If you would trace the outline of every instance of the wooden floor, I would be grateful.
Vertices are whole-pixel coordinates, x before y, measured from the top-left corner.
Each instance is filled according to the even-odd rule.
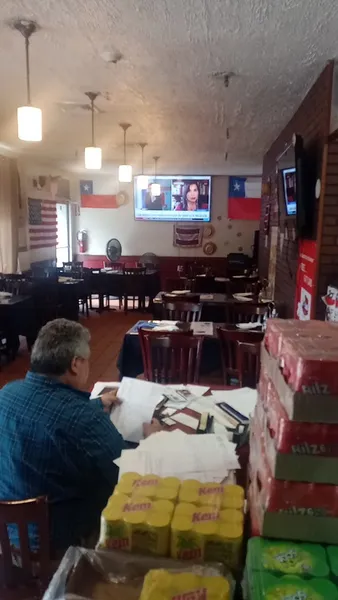
[[[89,329],[91,334],[91,366],[90,375],[88,383],[88,389],[91,389],[94,383],[99,380],[113,381],[118,379],[118,372],[116,366],[116,362],[123,338],[127,330],[139,319],[152,318],[149,314],[134,312],[128,312],[127,316],[123,312],[110,310],[99,314],[95,311],[91,311],[89,319],[81,317],[81,323]],[[13,380],[24,377],[29,367],[29,354],[23,337],[19,353],[16,359],[12,362],[8,364],[2,362],[0,374],[0,387]]]
[[[91,310],[89,318],[81,316],[80,321],[83,325],[89,329],[91,334],[91,357],[90,374],[88,382],[88,390],[91,390],[96,381],[117,381],[119,377],[116,363],[119,352],[125,333],[140,319],[146,320],[151,318],[151,314],[134,311],[129,311],[126,316],[123,311],[117,310],[111,310],[98,314],[96,310]],[[7,383],[13,380],[23,378],[29,368],[29,353],[27,349],[25,339],[22,337],[19,353],[16,359],[12,362],[8,364],[2,362],[0,373],[0,388]],[[212,385],[222,385],[223,381],[220,374],[215,374],[201,379],[201,383]]]

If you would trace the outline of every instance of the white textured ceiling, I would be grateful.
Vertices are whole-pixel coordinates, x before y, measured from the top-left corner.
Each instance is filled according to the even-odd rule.
[[[226,173],[243,168],[259,166],[264,152],[288,120],[327,60],[338,55],[338,0],[1,0],[0,10],[0,144],[34,155],[72,165],[82,160],[83,147],[90,142],[90,115],[84,111],[62,112],[57,103],[66,101],[85,102],[84,92],[90,90],[103,92],[96,104],[102,112],[96,118],[97,144],[102,146],[105,160],[110,166],[122,160],[122,133],[117,124],[122,121],[133,123],[128,135],[128,159],[137,169],[140,164],[140,149],[135,145],[140,141],[147,141],[147,168],[152,169],[152,155],[160,155],[159,171]],[[20,34],[7,28],[6,21],[15,17],[35,18],[43,28],[31,39],[32,102],[44,110],[44,141],[38,145],[24,145],[16,140],[16,106],[26,103],[24,69],[24,41]],[[232,71],[236,74],[227,89],[210,75],[218,71]],[[101,54],[108,51],[120,51],[124,57],[117,65],[104,63]],[[228,126],[231,139],[225,139]],[[228,162],[223,159],[227,150]]]

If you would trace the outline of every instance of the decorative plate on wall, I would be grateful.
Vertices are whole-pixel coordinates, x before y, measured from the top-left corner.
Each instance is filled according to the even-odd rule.
[[[213,236],[215,232],[215,229],[213,225],[211,224],[207,225],[205,225],[203,231],[203,237],[205,238],[209,238]]]
[[[123,192],[118,192],[116,196],[116,201],[118,206],[121,206],[127,203],[128,199],[128,197],[127,193]]]
[[[217,247],[215,243],[213,242],[208,242],[204,244],[203,249],[204,254],[208,255],[209,256],[214,254],[217,249]]]

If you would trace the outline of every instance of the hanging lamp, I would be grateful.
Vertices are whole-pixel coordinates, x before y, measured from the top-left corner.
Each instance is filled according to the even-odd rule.
[[[144,174],[144,149],[147,145],[147,143],[139,143],[140,149],[141,147],[142,159],[142,170],[141,174],[137,179],[138,188],[142,190],[146,190],[148,187],[148,176]]]
[[[157,164],[160,157],[159,156],[155,156],[154,159],[154,164],[155,162],[154,169],[154,183],[152,183],[151,188],[151,193],[153,197],[158,196],[161,194],[161,187],[159,183],[156,183],[157,171]]]
[[[120,126],[123,130],[124,134],[124,164],[120,165],[119,168],[119,182],[128,183],[132,181],[132,166],[127,164],[126,153],[126,133],[129,128],[131,125],[128,123],[121,123]]]
[[[13,22],[13,28],[20,32],[25,39],[26,74],[27,96],[27,105],[25,106],[18,107],[17,112],[18,138],[23,141],[38,142],[42,140],[42,113],[41,109],[31,105],[30,74],[29,49],[29,42],[31,35],[35,33],[39,28],[36,22],[30,20],[23,19]]]
[[[85,168],[91,170],[100,170],[102,166],[102,149],[95,146],[95,140],[94,117],[94,102],[98,95],[98,93],[94,92],[86,92],[86,95],[89,99],[91,103],[91,118],[92,140],[92,145],[85,148]]]

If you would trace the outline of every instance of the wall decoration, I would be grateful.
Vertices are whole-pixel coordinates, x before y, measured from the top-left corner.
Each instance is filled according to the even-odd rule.
[[[239,252],[242,252],[243,251],[243,247],[241,246],[239,246],[238,249]]]
[[[317,268],[317,243],[313,240],[301,240],[299,244],[299,252],[296,287],[295,308],[295,318],[302,320],[309,320],[314,318],[315,306],[315,280]]]
[[[222,220],[222,216],[218,215],[220,216],[217,216],[217,220],[220,221]]]
[[[272,226],[271,229],[270,245],[269,266],[268,272],[269,290],[269,297],[273,299],[274,298],[275,282],[276,271],[277,257],[278,230],[278,226]]]
[[[208,241],[210,242],[205,243],[203,247],[203,251],[206,255],[210,256],[214,254],[216,252],[217,248],[216,244],[214,242]]]
[[[232,219],[241,220],[260,220],[261,206],[261,177],[236,177],[230,176],[229,179],[228,217]]]
[[[29,191],[32,192],[31,196],[35,196],[36,191],[41,197],[41,191],[44,198],[50,198],[55,201],[58,199],[66,200],[70,200],[70,183],[68,179],[65,179],[58,175],[54,176],[52,175],[44,176],[33,176],[29,182],[28,187]]]
[[[231,230],[233,226],[231,225],[233,224],[229,224],[228,227],[229,230]]]
[[[237,237],[241,237],[242,235],[241,231],[240,233],[239,231],[237,234]]]
[[[28,198],[28,219],[29,245],[30,249],[38,249],[56,246],[57,240],[57,218],[56,205],[53,200],[41,200]]]
[[[119,204],[118,203],[116,195],[102,195],[94,194],[93,189],[93,180],[80,180],[80,185],[81,207],[84,208],[100,208],[104,209],[111,208],[118,208]]]
[[[213,225],[211,224],[207,225],[205,225],[203,231],[203,237],[205,238],[209,238],[213,236],[215,232],[215,229]]]
[[[203,229],[203,225],[182,225],[175,222],[173,230],[173,245],[176,247],[194,248],[202,246]]]

